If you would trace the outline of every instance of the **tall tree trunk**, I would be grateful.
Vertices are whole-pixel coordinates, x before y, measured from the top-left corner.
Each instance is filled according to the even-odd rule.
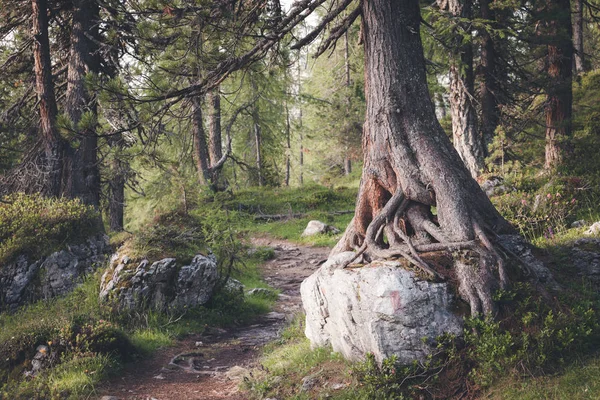
[[[48,13],[47,0],[32,0],[33,29],[33,44],[34,66],[36,82],[36,90],[39,103],[40,125],[40,131],[44,145],[45,162],[44,173],[44,185],[46,194],[56,197],[60,196],[62,191],[62,177],[64,169],[64,149],[65,145],[56,128],[57,107],[52,79],[52,75],[48,29]]]
[[[349,52],[348,33],[347,29],[344,35],[344,50],[345,72],[346,98],[346,118],[349,119],[350,115],[351,100],[349,91],[351,82],[350,77]],[[344,172],[346,176],[350,174],[352,170],[351,165],[351,160],[348,146],[345,146],[344,157]]]
[[[97,114],[97,106],[95,96],[89,93],[85,83],[86,75],[90,73],[98,73],[100,65],[98,50],[98,45],[92,38],[98,39],[99,5],[93,0],[74,0],[73,5],[71,39],[67,78],[67,83],[65,111],[73,125],[76,142],[80,144],[74,149],[69,149],[71,171],[67,190],[72,197],[81,198],[84,203],[98,208],[100,200],[100,176],[97,156],[98,138],[94,126],[89,125],[90,121],[86,121],[86,126],[80,126],[83,114],[88,111],[95,119]]]
[[[464,249],[477,259],[478,265],[473,265],[468,256],[455,256],[455,267],[461,296],[470,303],[472,313],[493,313],[492,293],[498,282],[492,271],[495,266],[499,267],[501,284],[508,282],[502,263],[488,237],[489,232],[513,231],[509,224],[501,217],[467,169],[436,119],[434,106],[429,96],[422,45],[420,37],[420,12],[418,0],[370,0],[363,3],[366,94],[367,108],[363,139],[364,165],[354,219],[335,251],[347,249],[356,243],[365,245],[368,253],[376,257],[388,257],[414,251],[430,251],[434,249]],[[379,235],[383,228],[388,241],[383,241]],[[431,207],[436,207],[437,217],[432,216]]]
[[[481,54],[481,64],[482,76],[480,88],[481,114],[481,134],[483,141],[483,150],[485,155],[489,154],[489,147],[493,141],[499,121],[499,115],[497,94],[498,90],[495,71],[496,57],[494,42],[488,30],[483,30],[481,34],[482,35]],[[481,18],[488,21],[489,25],[495,22],[495,14],[489,7],[489,0],[480,0],[480,6]]]
[[[255,163],[257,174],[257,178],[258,186],[263,187],[265,184],[263,167],[262,156],[262,134],[260,125],[259,120],[258,107],[255,103],[252,114],[253,122],[253,126],[255,153]]]
[[[472,176],[476,178],[484,167],[484,156],[483,143],[478,130],[476,109],[474,105],[474,82],[473,59],[473,47],[471,42],[460,44],[462,40],[459,33],[457,33],[457,50],[459,57],[451,53],[450,58],[450,105],[452,121],[453,143]],[[440,5],[446,6],[453,16],[465,19],[472,19],[472,0],[439,0]],[[470,29],[466,23],[459,23],[459,29],[464,30]]]
[[[288,186],[290,185],[291,169],[291,131],[290,114],[288,106],[287,100],[285,101],[286,119],[286,166],[285,185]]]
[[[572,104],[572,60],[573,54],[572,31],[570,11],[570,0],[548,0],[545,5],[545,14],[549,20],[544,21],[546,26],[545,38],[547,42],[547,75],[545,112],[546,124],[545,169],[551,169],[561,164],[564,158],[564,154],[568,151],[571,132]]]
[[[300,108],[299,113],[299,139],[300,143],[299,148],[299,171],[300,169],[299,178],[299,184],[302,186],[304,182],[304,174],[303,176],[304,168],[304,146],[303,141],[302,122],[303,124],[302,117],[302,111]]]
[[[211,188],[214,190],[220,190],[226,186],[226,182],[222,182],[221,173],[221,168],[213,168],[221,159],[223,155],[222,148],[221,110],[219,87],[218,86],[208,93],[208,99],[210,107],[210,111],[208,120],[209,136],[209,150],[211,170]]]
[[[111,177],[109,184],[110,189],[109,206],[109,228],[111,232],[120,232],[124,230],[124,226],[125,182],[127,164],[116,156],[110,163]]]
[[[585,72],[585,67],[584,63],[585,59],[584,46],[584,32],[583,34],[584,22],[583,14],[584,6],[584,0],[574,0],[573,25],[573,35],[574,57],[574,64],[575,72],[578,74]]]
[[[197,97],[193,97],[191,100],[192,104],[192,117],[193,139],[193,156],[196,166],[200,185],[204,186],[210,184],[210,178],[209,155],[206,138],[203,125],[203,121],[201,103],[201,99]]]

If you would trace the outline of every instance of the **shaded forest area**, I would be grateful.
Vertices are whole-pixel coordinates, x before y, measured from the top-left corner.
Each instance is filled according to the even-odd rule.
[[[403,258],[421,274],[434,281],[446,278],[430,253],[445,253],[457,295],[469,310],[464,338],[441,340],[445,347],[428,363],[399,368],[392,359],[378,365],[372,358],[353,366],[321,350],[310,350],[297,321],[280,345],[268,349],[263,364],[293,348],[306,375],[322,368],[353,372],[337,398],[476,398],[483,395],[512,398],[521,384],[539,388],[551,376],[587,375],[599,365],[593,344],[600,336],[598,274],[578,271],[572,249],[600,252],[593,223],[600,220],[600,57],[600,3],[595,0],[439,0],[435,2],[380,0],[300,0],[290,3],[277,0],[64,0],[0,0],[0,269],[24,254],[35,260],[98,233],[109,233],[112,247],[126,249],[135,261],[168,257],[187,260],[200,253],[215,252],[221,276],[238,278],[246,287],[267,287],[257,267],[269,257],[269,249],[249,250],[248,237],[265,235],[298,243],[333,247],[332,254],[353,250],[371,259]],[[37,303],[19,314],[0,314],[1,344],[0,393],[7,396],[79,398],[132,354],[146,355],[190,332],[250,320],[273,305],[274,299],[241,300],[227,293],[182,319],[172,314],[120,314],[97,300],[97,273],[76,292],[51,304],[60,321],[48,327],[38,323],[45,306]],[[546,263],[564,290],[550,294],[523,279],[523,262],[502,245],[500,235],[516,233],[536,246],[534,255]],[[249,397],[313,398],[314,392],[297,395],[303,379],[287,364],[245,383]],[[37,382],[20,379],[32,347],[55,338],[66,343],[64,365]],[[307,238],[299,235],[310,219],[322,219],[346,232]],[[93,369],[101,372],[81,387],[64,383],[69,374]],[[600,390],[580,383],[561,383],[570,397],[587,398],[578,389]],[[95,339],[105,334],[117,348],[94,350]]]

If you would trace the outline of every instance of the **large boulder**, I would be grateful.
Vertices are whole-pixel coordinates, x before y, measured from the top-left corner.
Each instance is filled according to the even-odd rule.
[[[340,265],[356,254],[352,252],[345,252],[332,257],[318,270],[301,284],[302,301],[306,314],[306,334],[313,346],[330,346],[349,360],[362,360],[367,353],[373,353],[378,361],[396,354],[399,362],[407,364],[415,360],[421,360],[431,353],[437,337],[445,333],[461,334],[463,325],[462,318],[453,312],[453,297],[447,283],[435,283],[421,279],[413,272],[403,268],[400,263],[393,261],[374,262],[361,268],[341,269]]]
[[[100,298],[104,300],[110,299],[116,302],[120,308],[129,310],[150,308],[158,310],[180,310],[205,304],[211,297],[218,279],[217,265],[215,256],[196,255],[189,265],[179,266],[174,258],[167,258],[151,263],[147,259],[137,263],[132,262],[129,257],[115,254],[111,264],[101,279]]]
[[[17,257],[15,261],[8,264],[0,266],[0,311],[13,310],[21,305],[43,299],[47,299],[67,293],[72,290],[83,281],[86,276],[94,271],[105,263],[110,249],[107,236],[99,235],[88,238],[85,243],[67,246],[67,248],[35,261],[31,261],[24,255]]]

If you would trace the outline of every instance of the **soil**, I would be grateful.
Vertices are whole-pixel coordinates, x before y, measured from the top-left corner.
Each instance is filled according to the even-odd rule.
[[[283,241],[264,238],[253,239],[254,246],[269,246],[274,248],[274,258],[262,265],[262,273],[265,281],[281,292],[272,312],[260,317],[250,325],[225,329],[211,328],[202,334],[192,335],[177,341],[175,346],[160,350],[152,357],[126,366],[120,375],[112,378],[99,388],[97,400],[108,395],[120,400],[218,400],[222,399],[241,400],[249,397],[238,388],[244,376],[254,367],[258,366],[258,357],[263,346],[278,337],[288,321],[301,309],[300,290],[300,283],[325,261],[329,252],[329,248],[310,247],[298,245]]]

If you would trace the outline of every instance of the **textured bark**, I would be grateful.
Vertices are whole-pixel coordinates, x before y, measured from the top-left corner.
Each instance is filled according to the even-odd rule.
[[[480,136],[477,124],[477,114],[474,102],[473,46],[470,42],[460,44],[461,39],[457,38],[456,50],[458,55],[450,54],[450,92],[449,99],[452,122],[453,142],[460,156],[473,177],[477,177],[480,173],[484,166],[484,155],[483,142]],[[472,19],[472,7],[471,0],[445,0],[439,2],[441,6],[445,6],[453,16],[468,19]],[[468,30],[467,24],[461,22],[460,30]]]
[[[226,186],[225,182],[222,182],[221,173],[221,168],[213,168],[221,159],[223,155],[222,146],[221,110],[219,87],[217,87],[208,93],[208,99],[210,112],[208,120],[209,136],[209,151],[211,171],[210,169],[211,188],[217,191],[225,188]]]
[[[36,90],[39,103],[40,125],[40,132],[44,143],[45,163],[44,177],[46,194],[56,197],[60,196],[62,192],[62,177],[64,169],[64,143],[56,128],[57,107],[53,85],[48,30],[48,8],[46,0],[32,0],[33,42],[34,67],[36,83]]]
[[[513,231],[510,226],[500,215],[472,177],[436,119],[434,106],[429,96],[422,45],[419,33],[420,13],[418,1],[371,0],[363,3],[363,27],[365,50],[365,69],[367,110],[363,137],[364,165],[354,219],[340,243],[335,247],[337,251],[349,249],[359,243],[371,250],[375,245],[386,246],[380,235],[372,232],[384,227],[390,252],[393,244],[403,239],[408,247],[425,250],[470,247],[478,257],[478,266],[466,261],[469,257],[457,257],[456,262],[460,294],[470,303],[472,313],[492,313],[494,308],[491,293],[497,282],[491,271],[496,262],[500,269],[500,282],[507,282],[498,257],[486,236],[482,231],[495,232]],[[438,218],[432,216],[431,209],[435,205]]]
[[[572,102],[572,59],[573,55],[572,30],[570,12],[570,0],[553,1],[549,0],[546,4],[546,13],[551,19],[545,21],[545,37],[547,41],[547,79],[546,92],[547,96],[545,106],[546,126],[545,169],[551,169],[561,164],[569,147],[569,138],[571,134]]]
[[[482,41],[481,46],[481,70],[482,76],[480,88],[481,115],[480,124],[481,134],[483,141],[483,149],[486,156],[489,154],[489,147],[493,140],[499,121],[498,99],[497,98],[498,87],[495,74],[496,56],[494,42],[491,36],[486,29],[481,32]],[[481,18],[488,21],[488,24],[492,24],[495,20],[495,12],[489,8],[489,0],[480,0],[480,6]]]
[[[584,44],[583,21],[584,23],[583,14],[583,0],[574,0],[573,27],[573,35],[574,57],[574,63],[575,71],[577,74],[585,72],[585,67],[584,60],[585,62]]]
[[[285,103],[286,117],[286,166],[285,185],[288,186],[290,185],[291,171],[291,131],[290,114],[287,102]]]
[[[192,103],[192,116],[193,138],[193,156],[196,166],[200,185],[208,185],[210,181],[209,156],[208,148],[203,125],[203,121],[201,103],[201,99],[197,97],[193,97],[191,101]]]
[[[86,75],[90,73],[98,73],[100,64],[98,52],[98,45],[92,38],[98,38],[99,6],[94,0],[75,0],[73,4],[70,51],[67,75],[67,84],[65,110],[73,125],[76,146],[68,152],[69,156],[70,174],[67,184],[67,191],[70,196],[79,198],[86,204],[99,207],[100,197],[100,176],[97,156],[98,138],[94,127],[89,126],[79,127],[84,112],[90,112],[94,115],[98,114],[95,96],[89,93],[85,83]]]

